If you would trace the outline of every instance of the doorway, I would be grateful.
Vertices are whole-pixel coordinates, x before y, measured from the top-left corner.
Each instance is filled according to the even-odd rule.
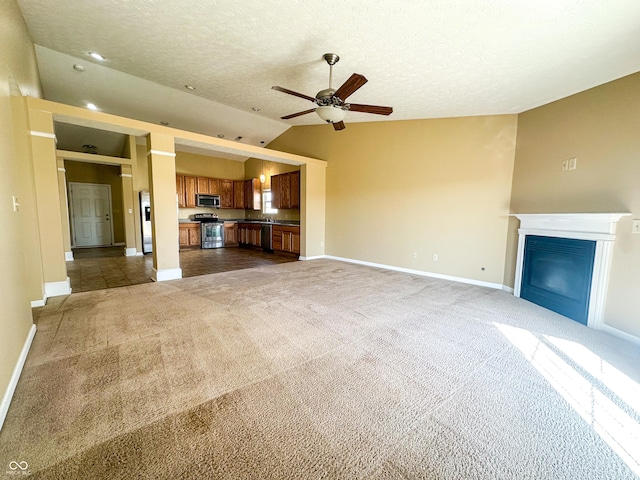
[[[111,205],[111,185],[70,182],[69,187],[70,196],[72,237],[75,247],[111,246],[113,242],[113,229]]]

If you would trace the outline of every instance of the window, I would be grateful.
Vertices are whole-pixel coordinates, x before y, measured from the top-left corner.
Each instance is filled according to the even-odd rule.
[[[263,213],[268,214],[274,214],[278,213],[278,209],[274,208],[272,208],[272,197],[271,190],[264,190],[263,193],[263,203],[262,201],[263,209]]]

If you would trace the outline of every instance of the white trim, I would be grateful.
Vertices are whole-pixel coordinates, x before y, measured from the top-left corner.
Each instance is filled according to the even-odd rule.
[[[514,288],[509,287],[505,285],[502,285],[502,290],[509,293],[513,294],[514,292]]]
[[[58,167],[57,170],[62,172],[66,172],[66,169],[63,167]]]
[[[137,254],[137,250],[134,246],[133,248],[125,248],[125,256],[136,256]]]
[[[35,300],[30,302],[31,304],[31,308],[41,307],[46,305],[47,296],[44,296],[43,299],[39,300]]]
[[[32,136],[36,136],[41,137],[53,139],[57,141],[56,136],[54,133],[44,132],[32,130],[31,129],[30,133]]]
[[[328,257],[325,255],[318,255],[316,256],[307,257],[303,256],[299,256],[299,260],[303,261],[319,259],[326,258]]]
[[[15,366],[9,383],[3,397],[2,402],[0,405],[0,430],[1,430],[5,419],[14,393],[23,369],[31,345],[36,332],[36,325],[32,324]]]
[[[495,283],[460,277],[445,275],[423,271],[370,262],[328,255],[317,257],[319,258],[323,258],[368,266],[407,273],[422,276],[435,278],[468,284],[486,287],[494,289],[502,289],[503,285]]]
[[[122,173],[121,172],[120,177],[127,178],[131,178],[134,176],[131,174],[126,173]]]
[[[139,251],[136,251],[136,256],[144,256],[144,253]]]
[[[154,150],[153,149],[148,151],[148,154],[159,155],[174,157],[176,157],[176,153],[172,152],[168,152],[156,150]]]
[[[70,252],[65,252],[65,261],[70,262],[70,261],[74,261],[74,256],[72,251],[68,251]]]
[[[635,345],[640,347],[640,338],[605,324],[603,324],[598,327],[598,329],[604,332],[612,335],[627,341]]]
[[[66,281],[52,282],[45,283],[45,294],[46,298],[71,294],[70,280],[67,276]]]
[[[178,268],[161,270],[156,270],[154,267],[152,270],[152,280],[156,281],[156,282],[180,279],[182,278],[182,269]]]

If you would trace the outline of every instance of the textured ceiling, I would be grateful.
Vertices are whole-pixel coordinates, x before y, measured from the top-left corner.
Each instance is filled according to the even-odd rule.
[[[322,122],[314,113],[283,122],[278,117],[313,107],[313,103],[272,90],[271,85],[279,85],[312,96],[328,86],[328,67],[321,56],[328,52],[340,54],[341,61],[334,67],[334,88],[355,72],[365,75],[370,81],[350,98],[351,102],[393,106],[395,112],[389,117],[350,112],[345,122],[375,121],[511,113],[518,113],[640,70],[640,2],[636,0],[528,0],[407,0],[398,2],[323,0],[313,2],[262,0],[173,0],[169,2],[156,0],[68,0],[53,3],[49,0],[17,0],[34,41],[38,46],[38,59],[46,98],[80,106],[91,100],[110,113],[156,122],[164,120],[179,128],[232,138],[241,134],[249,144],[272,139],[290,126]],[[98,51],[108,59],[100,64],[87,56],[90,51]],[[88,67],[81,75],[71,68],[75,61]],[[184,90],[185,83],[197,87],[193,94]]]

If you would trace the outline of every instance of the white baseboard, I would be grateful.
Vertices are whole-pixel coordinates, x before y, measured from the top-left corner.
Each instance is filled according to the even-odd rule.
[[[11,377],[0,406],[0,430],[1,430],[9,408],[16,387],[18,382],[32,342],[36,332],[36,325],[33,324],[29,332],[15,366]]]
[[[154,267],[152,270],[152,280],[156,281],[156,282],[180,279],[182,278],[182,269],[178,268],[161,270],[156,270]]]
[[[47,298],[51,297],[71,294],[70,280],[68,276],[66,281],[52,282],[45,283],[45,297]]]
[[[31,301],[31,308],[40,307],[47,305],[46,304],[47,298],[46,294],[41,300],[37,300]]]
[[[318,256],[313,256],[307,257],[303,256],[299,256],[299,260],[304,261],[308,260],[312,260],[326,258],[328,257],[324,255],[316,255]]]
[[[316,258],[323,258],[357,264],[379,268],[428,277],[475,285],[502,290],[504,285],[488,282],[478,280],[439,274],[423,271],[370,262],[351,259],[347,258],[328,255],[324,255]]]
[[[514,292],[514,288],[506,286],[507,285],[502,285],[502,290],[509,293],[513,294]]]
[[[632,343],[635,345],[640,347],[640,338],[605,324],[602,324],[598,329],[605,332],[617,337],[623,339]]]
[[[72,261],[74,261],[74,256],[72,251],[67,251],[69,252],[65,252],[65,259],[67,262]]]
[[[125,256],[136,256],[137,254],[137,250],[134,246],[134,248],[125,248]]]

